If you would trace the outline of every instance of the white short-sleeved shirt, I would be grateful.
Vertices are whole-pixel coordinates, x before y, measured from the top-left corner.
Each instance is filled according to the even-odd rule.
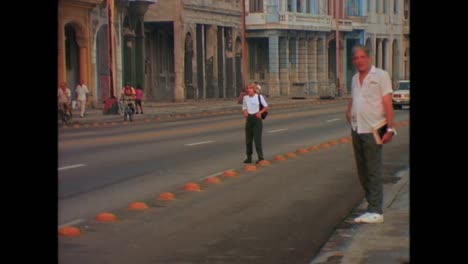
[[[87,86],[84,84],[82,85],[77,85],[76,89],[75,90],[75,91],[77,94],[78,95],[77,100],[86,100],[86,94],[89,93]]]
[[[248,110],[246,111],[250,114],[255,114],[260,111],[259,108],[259,101],[258,96],[260,96],[260,98],[261,102],[264,107],[267,107],[268,105],[263,96],[258,94],[254,94],[251,98],[249,95],[245,95],[243,99],[243,103],[242,110]]]
[[[373,125],[374,126],[385,118],[385,114],[383,106],[383,96],[393,91],[389,74],[384,70],[372,66],[371,69],[363,81],[362,86],[359,83],[359,73],[355,74],[352,79],[352,96],[351,123],[353,130],[357,130],[358,133],[371,133]]]

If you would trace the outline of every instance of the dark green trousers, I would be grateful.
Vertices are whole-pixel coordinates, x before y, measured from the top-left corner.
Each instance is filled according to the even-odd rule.
[[[259,160],[264,158],[263,154],[262,145],[262,132],[263,126],[262,119],[257,118],[255,115],[247,115],[249,116],[246,118],[245,129],[246,154],[248,158],[251,158],[253,151],[253,141],[255,142],[255,146],[258,158]]]
[[[383,214],[383,182],[382,159],[382,145],[377,144],[375,141],[372,133],[368,133],[358,134],[356,131],[352,130],[352,138],[354,151],[360,182],[365,192],[365,196],[368,203],[367,212]]]

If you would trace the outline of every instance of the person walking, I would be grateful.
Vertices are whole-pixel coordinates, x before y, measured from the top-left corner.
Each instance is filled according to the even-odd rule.
[[[58,97],[59,109],[62,110],[63,113],[69,113],[70,117],[72,117],[71,100],[71,92],[69,88],[67,86],[65,82],[61,82],[59,85],[58,92]]]
[[[352,61],[357,71],[352,80],[352,96],[349,101],[345,116],[348,122],[351,126],[351,131],[353,147],[358,174],[360,182],[365,192],[365,198],[368,204],[366,212],[353,220],[358,223],[381,223],[384,221],[383,212],[383,191],[382,152],[383,144],[389,143],[396,132],[393,127],[392,89],[391,80],[387,72],[372,65],[368,48],[361,45],[355,45],[352,50]],[[382,144],[378,144],[375,140],[372,131],[374,126],[386,120],[387,130],[382,139]]]
[[[256,85],[252,83],[248,85],[246,90],[248,94],[243,97],[242,113],[246,119],[245,126],[245,133],[246,153],[247,157],[244,161],[244,163],[252,163],[253,141],[255,142],[255,146],[258,158],[256,165],[262,160],[264,160],[262,145],[262,132],[263,126],[261,114],[268,110],[268,105],[263,96],[255,93]],[[260,101],[264,107],[260,112]]]
[[[139,114],[138,107],[140,108],[141,114],[143,114],[142,103],[143,93],[142,89],[140,85],[137,85],[135,93],[136,97],[135,103],[136,105],[136,114]]]
[[[84,117],[86,105],[88,99],[88,95],[89,91],[83,80],[80,80],[79,84],[77,85],[75,89],[75,93],[79,110],[80,112],[80,117]]]

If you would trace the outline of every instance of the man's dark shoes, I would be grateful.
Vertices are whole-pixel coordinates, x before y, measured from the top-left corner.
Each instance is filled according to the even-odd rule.
[[[258,164],[263,160],[265,159],[261,158],[257,160],[256,163],[257,164]]]
[[[248,158],[244,160],[244,163],[252,163],[252,159],[250,158]]]

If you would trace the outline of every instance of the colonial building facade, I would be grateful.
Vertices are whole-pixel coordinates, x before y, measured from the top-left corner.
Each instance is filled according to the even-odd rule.
[[[150,4],[154,3],[154,0],[111,0],[111,2],[103,0],[58,0],[58,82],[65,81],[72,92],[74,98],[74,89],[80,80],[84,81],[90,91],[90,98],[89,105],[98,106],[113,95],[118,95],[124,82],[129,82],[135,86],[139,84],[144,85],[144,63],[145,59],[144,48],[144,14]],[[109,6],[113,6],[113,13],[111,27],[109,27]],[[112,86],[109,57],[112,53],[113,64],[112,73]],[[112,48],[109,47],[109,31],[112,31]]]
[[[72,91],[80,79],[84,80],[91,92],[91,104],[97,106],[112,95],[118,95],[124,82],[129,82],[134,86],[139,85],[144,89],[147,101],[180,101],[216,98],[236,98],[242,88],[243,75],[247,81],[259,81],[266,96],[323,96],[349,93],[351,78],[354,72],[351,57],[351,48],[358,43],[369,46],[374,65],[388,71],[395,82],[400,79],[409,79],[409,0],[108,0],[60,0],[58,11],[59,24],[58,49],[58,81],[66,81]],[[245,5],[246,37],[246,72],[242,75],[242,1]],[[108,24],[109,18],[108,1],[114,2],[112,28]],[[113,91],[110,87],[111,79],[109,65],[110,53],[113,61]],[[110,27],[113,31],[112,54],[108,44]]]
[[[246,16],[247,22],[247,32],[249,66],[248,73],[250,79],[260,80],[265,92],[271,96],[283,95],[294,96],[315,95],[324,96],[350,93],[351,78],[354,72],[351,57],[351,50],[354,45],[359,43],[369,46],[375,65],[388,71],[394,81],[404,78],[409,78],[409,31],[408,24],[409,0],[246,0],[248,11]]]

